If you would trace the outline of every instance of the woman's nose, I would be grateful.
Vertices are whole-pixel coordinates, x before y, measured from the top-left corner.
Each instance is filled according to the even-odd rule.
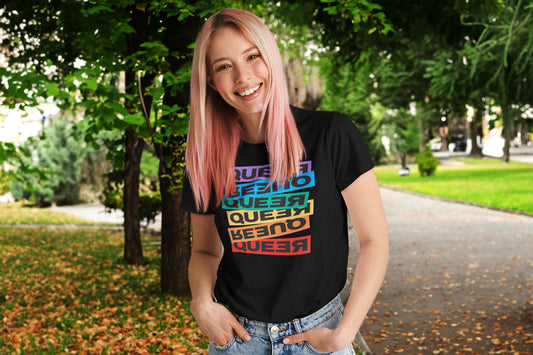
[[[246,82],[250,77],[250,70],[244,65],[236,65],[235,68],[234,72],[235,74],[235,81],[238,82]]]

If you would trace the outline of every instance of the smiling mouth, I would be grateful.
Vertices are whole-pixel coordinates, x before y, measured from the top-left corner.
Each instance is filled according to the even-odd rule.
[[[237,95],[241,97],[245,97],[253,94],[260,89],[260,88],[262,84],[260,84],[254,87],[244,91],[236,92]]]

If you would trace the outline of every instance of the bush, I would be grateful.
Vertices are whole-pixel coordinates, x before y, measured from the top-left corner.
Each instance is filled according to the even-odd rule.
[[[418,169],[421,176],[429,176],[434,175],[438,165],[438,159],[429,151],[424,151],[426,152],[421,152],[417,154],[415,160],[418,165]]]
[[[65,119],[59,119],[51,125],[45,128],[42,136],[30,139],[24,143],[24,148],[29,152],[29,156],[21,158],[20,165],[25,168],[17,170],[18,185],[14,185],[16,190],[13,194],[16,199],[23,197],[27,198],[38,206],[48,206],[53,203],[60,205],[69,205],[79,202],[79,184],[81,172],[81,165],[87,153],[87,149],[80,137],[81,132],[74,122],[69,122]],[[21,191],[20,185],[24,186],[23,190]]]
[[[26,200],[30,198],[30,192],[26,190],[26,186],[23,184],[17,181],[13,181],[9,183],[10,189],[10,190],[14,199],[17,201]]]
[[[112,209],[119,210],[123,210],[123,194],[117,191],[115,191],[105,195],[105,198],[103,202],[104,207],[107,209],[114,210]]]
[[[139,193],[139,214],[141,222],[143,222],[147,225],[154,222],[156,217],[161,211],[161,196],[159,192],[153,192],[149,193]],[[123,196],[122,192],[115,191],[105,196],[104,205],[107,209],[123,210]]]
[[[141,221],[145,221],[147,225],[154,222],[156,217],[162,210],[161,203],[161,196],[159,192],[154,192],[149,194],[140,194],[139,199],[139,210]]]

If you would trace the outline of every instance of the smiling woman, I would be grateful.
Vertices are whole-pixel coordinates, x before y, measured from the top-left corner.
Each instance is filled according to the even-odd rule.
[[[268,141],[272,180],[282,180],[298,172],[298,163],[302,157],[304,149],[288,103],[288,95],[280,53],[273,35],[260,19],[251,13],[234,9],[227,9],[208,20],[198,35],[191,76],[191,110],[191,116],[186,155],[188,173],[192,180],[196,203],[205,210],[212,189],[219,203],[225,191],[235,189],[234,176],[235,159],[241,140],[255,143]]]
[[[192,295],[191,310],[201,330],[210,339],[209,354],[302,354],[329,353],[339,355],[354,354],[352,343],[383,281],[388,255],[387,228],[372,161],[359,131],[346,116],[335,112],[312,112],[289,106],[287,89],[279,50],[272,34],[261,20],[251,13],[227,8],[208,19],[197,38],[191,75],[191,110],[183,191],[182,208],[191,212],[193,242],[189,270],[189,279]],[[361,248],[353,283],[354,291],[347,301],[345,313],[339,294],[346,283],[348,254],[347,210],[352,217]]]

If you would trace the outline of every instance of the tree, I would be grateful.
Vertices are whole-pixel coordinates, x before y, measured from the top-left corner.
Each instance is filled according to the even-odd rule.
[[[483,26],[483,31],[475,43],[465,47],[465,55],[470,63],[471,77],[476,78],[487,78],[484,87],[488,94],[495,99],[501,107],[505,141],[503,161],[508,163],[510,156],[510,146],[514,131],[514,119],[512,115],[512,105],[523,106],[530,103],[533,91],[533,85],[530,79],[533,74],[533,4],[527,1],[519,0],[508,0],[501,3],[498,16],[490,16],[470,23],[474,25]]]
[[[349,17],[329,17],[322,14],[318,19],[326,30],[324,40],[328,47],[337,49],[331,60],[333,69],[342,68],[345,62],[355,63],[366,56],[368,64],[364,66],[353,66],[353,77],[367,78],[360,83],[359,91],[366,91],[364,97],[368,97],[386,107],[395,110],[407,110],[416,102],[417,114],[413,119],[419,120],[417,131],[421,133],[419,150],[425,150],[425,142],[432,131],[428,129],[431,125],[440,124],[441,111],[448,110],[446,102],[434,97],[430,94],[430,80],[424,76],[428,62],[439,49],[446,48],[451,49],[460,48],[464,37],[464,29],[461,25],[460,14],[456,9],[454,0],[440,1],[426,1],[413,4],[395,0],[377,0],[372,5],[376,18],[371,21],[358,23],[359,31],[346,31],[352,24]],[[332,82],[325,85],[337,85],[332,74]],[[344,93],[350,93],[350,88],[346,87]],[[362,69],[361,74],[355,74]],[[395,127],[406,126],[402,124]]]
[[[83,141],[78,141],[79,130],[76,125],[63,118],[54,122],[44,130],[43,135],[39,140],[34,138],[25,142],[24,149],[30,153],[29,157],[23,158],[24,164],[32,168],[31,173],[24,169],[17,173],[18,183],[23,191],[22,196],[14,196],[18,198],[27,198],[40,206],[48,206],[54,203],[61,205],[73,204],[79,202],[79,184],[82,163],[88,151]],[[46,178],[34,171],[39,170],[46,172]]]
[[[370,57],[370,52],[368,51],[362,53],[355,62],[348,62],[339,67],[329,60],[330,56],[326,56],[324,59],[325,64],[322,65],[321,72],[326,78],[325,93],[321,108],[327,110],[333,110],[342,112],[350,116],[361,132],[369,149],[370,154],[375,164],[379,163],[385,152],[381,139],[381,131],[384,120],[372,116],[372,108],[376,103],[369,89],[373,85],[372,74],[372,61]]]
[[[8,82],[7,96],[11,98],[11,105],[35,104],[39,97],[52,97],[63,107],[81,106],[85,108],[86,127],[85,134],[87,140],[96,145],[95,138],[101,129],[128,129],[129,123],[120,117],[120,100],[131,103],[127,96],[120,93],[111,80],[119,72],[125,69],[121,60],[126,57],[124,51],[124,43],[127,33],[131,33],[131,28],[127,23],[128,5],[126,1],[117,2],[113,15],[117,21],[110,21],[111,15],[104,10],[108,9],[103,2],[35,2],[21,4],[13,0],[3,3],[3,29],[8,35],[16,54],[9,57],[10,67],[4,71]],[[127,196],[133,196],[127,206],[132,206],[125,214],[125,258],[129,263],[139,264],[143,263],[139,231],[134,229],[139,224],[135,206],[135,191]],[[137,164],[133,155],[132,160],[126,159],[126,177],[131,172],[135,173]],[[126,191],[133,191],[135,178],[131,178],[126,186]],[[135,107],[130,105],[130,110],[135,111]],[[132,149],[127,149],[127,157]],[[21,93],[30,92],[26,96]]]
[[[82,106],[85,111],[84,127],[86,140],[97,145],[95,138],[101,130],[122,130],[125,135],[124,181],[125,231],[125,258],[128,262],[138,264],[143,262],[138,209],[138,178],[140,158],[146,139],[153,143],[161,160],[163,213],[163,259],[171,261],[162,263],[175,269],[177,262],[180,269],[172,274],[162,272],[162,283],[178,287],[168,291],[177,294],[186,294],[188,290],[186,279],[187,272],[182,260],[188,260],[188,248],[167,248],[167,241],[181,240],[189,247],[190,241],[188,226],[178,231],[174,224],[185,222],[173,217],[179,209],[178,180],[180,165],[176,163],[183,145],[171,143],[178,138],[182,140],[187,126],[187,106],[186,102],[187,64],[194,39],[201,18],[229,3],[221,1],[199,2],[193,5],[180,1],[171,2],[149,1],[139,4],[134,1],[124,0],[114,1],[97,0],[85,2],[26,3],[22,5],[15,1],[4,2],[2,6],[4,14],[2,26],[9,35],[11,43],[17,43],[18,55],[10,56],[10,68],[2,71],[9,83],[6,92],[13,102],[22,104],[35,103],[33,98],[53,96],[62,106]],[[125,73],[125,90],[120,90],[116,84],[121,73]],[[2,155],[12,155],[14,146],[3,146]],[[181,52],[169,50],[170,44],[179,42]],[[181,32],[190,34],[177,42],[175,35]],[[171,99],[178,96],[182,98],[179,105]],[[174,186],[170,201],[168,187]],[[197,18],[196,25],[186,18]]]
[[[429,60],[425,76],[430,79],[430,94],[434,97],[438,97],[441,102],[448,102],[450,106],[462,111],[467,105],[471,105],[475,110],[474,116],[470,125],[470,137],[472,144],[470,155],[476,157],[482,156],[481,148],[477,143],[478,137],[482,136],[482,119],[485,109],[485,100],[486,90],[483,89],[484,85],[484,78],[478,77],[476,81],[470,74],[470,69],[467,64],[466,58],[462,51],[439,50],[435,54],[432,60]]]

